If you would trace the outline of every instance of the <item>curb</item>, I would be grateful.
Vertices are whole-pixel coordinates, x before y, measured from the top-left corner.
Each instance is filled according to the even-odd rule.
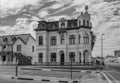
[[[57,80],[53,79],[55,80],[45,79],[39,79],[39,81],[49,82],[53,82],[66,83],[79,83],[81,81],[79,80]],[[30,78],[17,77],[11,77],[11,79],[24,80],[37,80],[38,82],[38,79]]]
[[[47,71],[52,71],[65,72],[70,72],[70,70],[67,70],[63,69],[65,70],[61,70],[49,69],[34,69],[26,68],[22,68],[20,69],[27,70],[34,70]],[[88,73],[92,73],[92,70],[74,70],[71,72],[77,72]]]

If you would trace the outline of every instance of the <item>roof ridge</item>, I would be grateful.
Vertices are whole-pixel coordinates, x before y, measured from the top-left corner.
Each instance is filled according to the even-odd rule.
[[[25,33],[27,34],[18,34],[8,35],[4,35],[0,36],[1,37],[11,36],[15,36],[24,35],[32,35],[29,33]]]

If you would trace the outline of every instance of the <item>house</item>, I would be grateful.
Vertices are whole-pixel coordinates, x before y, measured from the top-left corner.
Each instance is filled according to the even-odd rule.
[[[35,44],[36,40],[30,35],[32,34],[20,34],[16,35],[10,35],[0,36],[0,63],[3,64],[9,65],[10,64],[16,64],[17,61],[18,63],[19,64],[23,65],[26,64],[32,64],[34,63],[35,49]]]
[[[93,61],[91,61],[92,53],[92,48],[91,50],[92,44],[92,34],[91,27],[92,29],[92,24],[90,20],[90,14],[88,12],[88,6],[85,6],[85,11],[80,14],[76,19],[68,19],[62,18],[58,21],[48,21],[50,22],[43,20],[44,21],[39,21],[38,27],[35,29],[36,33],[36,55],[39,57],[36,59],[36,63],[42,63],[46,64],[48,63],[52,65],[53,64],[55,64],[64,65],[68,63],[68,65],[71,61],[75,64],[80,63],[89,63]]]
[[[116,50],[114,51],[114,55],[117,59],[117,62],[120,62],[120,50]]]

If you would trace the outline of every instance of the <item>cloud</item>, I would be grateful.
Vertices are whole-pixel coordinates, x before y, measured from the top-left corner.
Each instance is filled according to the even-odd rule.
[[[0,12],[0,17],[4,17],[9,15],[10,14],[15,14],[22,10],[24,7],[29,5],[34,6],[32,5],[36,6],[34,5],[38,4],[38,2],[42,1],[40,0],[1,0],[0,7],[1,7],[0,10],[1,14]]]
[[[48,9],[57,9],[62,7],[64,5],[62,4],[58,4],[60,3],[53,5]]]
[[[49,15],[48,10],[43,10],[39,12],[39,17],[44,17],[48,15]]]
[[[12,15],[22,11],[27,11],[27,7],[29,10],[29,12],[29,14],[24,14],[24,17],[18,17],[18,19],[16,19],[16,25],[12,26],[0,26],[1,33],[5,31],[6,35],[8,32],[8,30],[10,30],[9,34],[12,33],[31,33],[35,35],[34,31],[33,30],[36,26],[37,28],[37,21],[41,20],[42,18],[46,18],[50,21],[51,20],[58,20],[63,17],[68,18],[77,17],[84,8],[85,5],[87,4],[89,7],[89,11],[91,15],[91,20],[93,24],[93,26],[92,31],[96,34],[97,38],[95,46],[93,52],[93,56],[101,55],[100,54],[101,34],[104,33],[104,56],[108,55],[106,54],[112,54],[113,56],[113,50],[120,48],[120,43],[119,45],[120,39],[120,32],[119,34],[120,28],[120,0],[10,0],[2,0],[2,5],[0,11],[0,17],[4,17],[12,14]],[[53,2],[54,3],[49,3],[49,2]],[[47,4],[47,5],[45,4],[46,2]],[[67,13],[64,12],[68,11],[67,12]],[[30,12],[34,12],[32,13],[30,13]],[[71,14],[72,16],[69,15]],[[26,17],[28,16],[29,18]],[[69,10],[70,8],[70,12]],[[39,10],[36,10],[37,9]]]
[[[37,26],[38,22],[37,21],[33,21],[33,19],[30,23],[29,20],[30,19],[24,18],[20,18],[16,19],[16,25],[12,26],[0,26],[0,33],[1,35],[8,34],[6,35],[15,34],[23,34],[28,33],[32,34],[33,37],[35,37],[35,31],[34,30]],[[32,18],[31,17],[31,19],[32,19]]]

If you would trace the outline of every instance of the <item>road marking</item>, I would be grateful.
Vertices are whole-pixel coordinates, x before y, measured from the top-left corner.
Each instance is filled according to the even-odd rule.
[[[101,72],[105,77],[109,83],[113,83],[112,82],[103,72]]]
[[[110,77],[114,79],[116,83],[119,83],[119,81],[118,81],[109,73],[108,72],[109,76],[112,76]]]

